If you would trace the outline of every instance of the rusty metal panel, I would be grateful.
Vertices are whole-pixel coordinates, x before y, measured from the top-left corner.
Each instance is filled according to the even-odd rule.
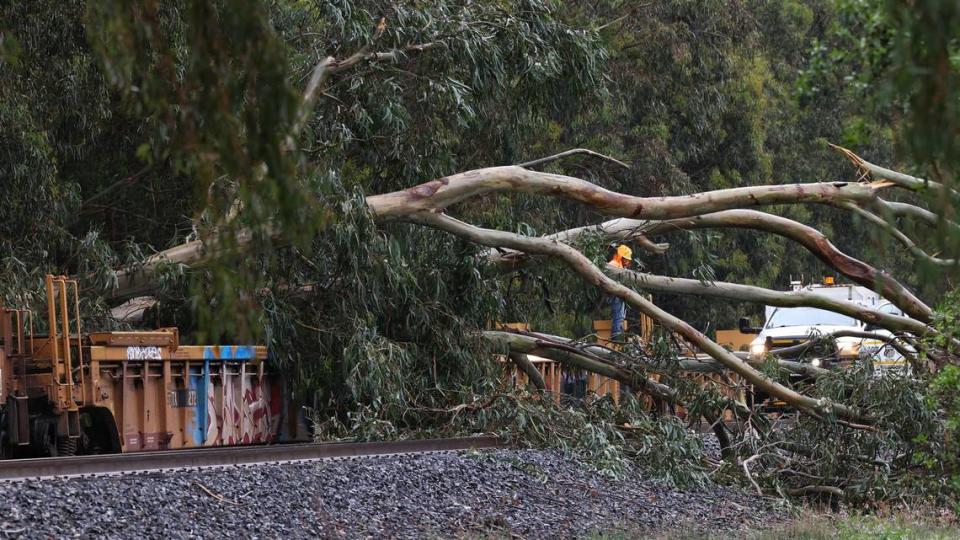
[[[289,431],[302,440],[306,435],[302,420],[288,414],[286,397],[274,382],[274,377],[264,371],[266,348],[250,346],[187,346],[175,352],[171,346],[148,345],[149,340],[141,340],[139,345],[129,345],[134,340],[103,338],[90,341],[102,344],[82,348],[84,377],[78,377],[77,396],[87,405],[108,410],[113,416],[122,452],[273,442],[281,431],[281,419],[293,420]],[[67,385],[59,382],[50,359],[32,357],[30,361],[31,369],[46,366],[44,370],[22,378],[20,383],[31,397],[45,397],[55,402],[67,400]],[[49,339],[50,348],[60,343]],[[65,433],[73,435],[76,429],[66,429]]]
[[[730,329],[726,330],[716,330],[716,342],[722,346],[728,347],[734,351],[748,351],[750,344],[756,336],[755,334],[743,334],[737,329]]]
[[[133,346],[94,346],[89,348],[90,358],[98,360],[102,362],[108,361],[120,362],[125,361],[137,362],[166,360],[171,357],[170,349],[166,347],[147,345],[135,345]]]
[[[93,332],[87,335],[91,345],[97,345],[119,347],[140,346],[170,347],[175,348],[178,344],[178,332],[170,330],[162,330],[158,331],[132,331],[110,332]]]
[[[253,347],[211,347],[197,347],[206,358],[196,362],[171,359],[122,362],[124,375],[113,381],[113,390],[104,393],[98,405],[107,407],[114,412],[121,435],[123,451],[247,444],[269,442],[275,439],[284,407],[282,394],[273,390],[272,376],[265,374],[260,363],[253,364],[259,352]],[[110,377],[110,368],[101,368],[101,387]]]

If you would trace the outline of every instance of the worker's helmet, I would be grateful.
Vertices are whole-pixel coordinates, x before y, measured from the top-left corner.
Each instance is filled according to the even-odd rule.
[[[617,247],[617,254],[623,259],[627,260],[632,261],[632,250],[625,245],[622,244]]]

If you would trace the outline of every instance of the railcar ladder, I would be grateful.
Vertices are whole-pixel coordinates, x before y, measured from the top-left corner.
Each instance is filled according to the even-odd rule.
[[[81,325],[79,313],[79,297],[77,281],[61,276],[47,275],[45,280],[48,309],[48,317],[51,363],[54,393],[50,397],[56,409],[64,413],[60,432],[73,439],[81,435],[78,402],[75,398],[74,365],[71,344],[69,317],[69,292],[71,284],[73,291],[73,313],[76,323],[76,357],[81,389],[84,381]]]
[[[6,406],[6,416],[8,443],[15,445],[27,445],[30,441],[29,420],[27,398],[24,391],[26,363],[32,356],[35,350],[33,327],[33,312],[28,309],[14,309],[0,308],[0,334],[3,338],[4,346],[2,352],[3,362],[0,366],[0,399]]]

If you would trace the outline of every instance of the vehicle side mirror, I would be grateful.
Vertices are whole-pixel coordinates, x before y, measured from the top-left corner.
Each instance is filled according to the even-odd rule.
[[[882,327],[878,325],[874,324],[866,324],[864,328],[865,331],[869,332],[873,332],[882,329]]]
[[[761,332],[761,328],[756,327],[752,327],[749,317],[740,317],[738,324],[738,328],[741,334],[758,334]]]

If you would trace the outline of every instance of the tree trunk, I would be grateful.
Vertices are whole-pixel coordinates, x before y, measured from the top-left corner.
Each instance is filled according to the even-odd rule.
[[[648,219],[669,219],[687,217],[728,209],[779,204],[853,202],[869,203],[875,199],[877,187],[867,184],[840,182],[757,186],[734,188],[680,196],[660,197],[638,197],[610,191],[579,178],[533,171],[517,166],[505,166],[480,169],[455,174],[400,191],[366,197],[367,203],[372,213],[379,219],[394,219],[425,211],[439,212],[463,200],[488,193],[507,191],[519,193],[560,196],[581,202],[606,215]]]
[[[518,352],[510,351],[509,356],[510,360],[524,373],[526,374],[531,384],[532,384],[539,390],[544,390],[546,385],[542,375],[536,368],[526,355]]]

